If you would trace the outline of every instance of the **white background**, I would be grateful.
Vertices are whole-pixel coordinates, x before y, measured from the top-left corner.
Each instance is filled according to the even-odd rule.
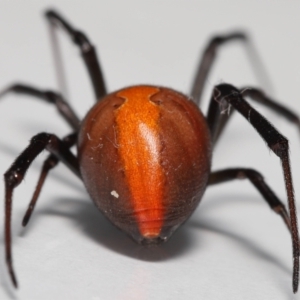
[[[21,221],[34,188],[41,164],[46,155],[41,155],[32,166],[25,179],[14,195],[13,224],[13,247],[14,263],[20,287],[17,293],[11,286],[4,263],[3,236],[1,232],[0,299],[128,299],[132,300],[165,299],[299,299],[292,292],[292,254],[290,237],[281,219],[272,212],[255,189],[247,182],[233,182],[209,188],[193,216],[173,237],[168,243],[157,249],[147,250],[136,244],[106,221],[93,205],[81,182],[61,164],[49,177],[29,226],[23,230]],[[84,31],[97,46],[109,92],[130,85],[143,83],[163,85],[188,93],[201,50],[213,34],[229,32],[234,29],[242,29],[249,32],[269,75],[273,88],[258,80],[254,75],[243,47],[236,42],[221,49],[216,65],[207,83],[205,97],[206,108],[213,84],[227,81],[238,86],[255,85],[265,88],[279,101],[300,112],[300,58],[299,1],[291,1],[81,1],[41,1],[0,1],[0,88],[17,81],[30,83],[42,88],[57,88],[47,29],[42,13],[46,8],[55,7],[80,29]],[[32,136],[42,130],[62,136],[70,130],[52,106],[28,97],[10,95],[0,100],[0,172],[4,173]],[[240,116],[236,115],[224,134],[214,153],[213,169],[238,166],[258,169],[286,204],[286,199],[279,159],[267,148],[258,135]],[[93,95],[86,72],[76,48],[62,35],[69,88],[69,100],[82,118],[93,103]],[[300,143],[297,128],[267,109],[254,105],[278,127],[290,140],[296,196],[300,197]],[[0,212],[2,225],[4,213]],[[4,194],[2,184],[0,194]]]

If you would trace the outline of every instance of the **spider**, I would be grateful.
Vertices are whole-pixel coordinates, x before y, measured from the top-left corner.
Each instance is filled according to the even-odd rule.
[[[297,293],[299,277],[299,241],[295,203],[289,157],[288,140],[243,98],[247,97],[271,109],[297,125],[300,123],[299,117],[290,110],[267,96],[261,90],[254,88],[239,89],[229,84],[224,83],[214,86],[206,118],[199,109],[203,88],[219,47],[226,43],[237,40],[247,43],[248,37],[244,32],[233,32],[229,34],[213,37],[208,43],[198,67],[190,95],[186,96],[170,88],[147,85],[130,86],[109,94],[107,93],[101,68],[94,47],[85,34],[76,29],[57,12],[49,9],[45,15],[53,31],[62,28],[79,48],[90,77],[97,102],[81,122],[71,107],[59,93],[52,91],[44,91],[26,84],[13,84],[3,91],[0,97],[10,92],[30,95],[55,105],[60,114],[72,129],[72,133],[61,139],[50,133],[40,133],[33,137],[28,146],[17,158],[4,175],[5,185],[5,245],[6,263],[13,286],[18,287],[16,276],[13,268],[11,243],[11,218],[13,191],[22,181],[30,165],[40,152],[47,149],[50,153],[43,165],[34,194],[22,222],[24,227],[28,224],[47,175],[59,162],[63,162],[70,170],[82,180],[95,205],[113,224],[133,238],[138,243],[144,245],[154,245],[166,242],[179,226],[185,222],[197,207],[207,186],[237,179],[248,179],[261,194],[273,211],[281,216],[292,237],[293,259],[293,292]],[[256,130],[269,147],[281,160],[288,201],[289,212],[267,184],[260,173],[255,170],[247,168],[235,168],[211,171],[211,161],[212,151],[234,111],[240,113]],[[77,155],[69,149],[77,144]]]

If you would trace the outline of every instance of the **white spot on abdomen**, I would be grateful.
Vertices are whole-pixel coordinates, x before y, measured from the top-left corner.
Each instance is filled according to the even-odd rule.
[[[115,198],[119,198],[119,194],[114,190],[112,192],[111,190],[111,195],[115,197]]]

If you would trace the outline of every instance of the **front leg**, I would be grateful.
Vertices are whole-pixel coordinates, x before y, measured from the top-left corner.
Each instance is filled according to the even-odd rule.
[[[293,290],[295,294],[298,288],[299,280],[299,239],[296,208],[294,196],[294,191],[291,171],[289,159],[289,151],[288,140],[259,113],[244,100],[240,91],[231,85],[227,84],[220,84],[214,88],[208,111],[207,120],[213,141],[217,133],[221,119],[221,111],[228,109],[231,104],[256,130],[274,153],[280,158],[283,170],[285,185],[287,194],[290,217],[291,230],[293,249]]]
[[[5,187],[5,246],[6,262],[11,279],[15,287],[17,287],[17,282],[12,263],[11,242],[11,221],[12,199],[13,191],[22,181],[30,165],[37,156],[39,154],[45,149],[65,164],[81,179],[77,158],[72,153],[67,145],[55,135],[46,133],[40,133],[32,138],[28,147],[23,151],[4,175]]]
[[[268,108],[279,115],[279,116],[284,118],[298,127],[298,130],[300,130],[300,117],[289,108],[266,95],[263,91],[257,88],[252,87],[240,88],[240,92],[243,97],[249,97],[249,99],[264,106]],[[213,137],[213,143],[215,144],[218,140],[219,136],[223,134],[222,133],[228,122],[231,118],[234,113],[234,109],[226,110],[226,113],[224,113],[219,117],[220,119],[217,129]]]
[[[50,24],[51,29],[55,29],[56,26],[61,27],[65,30],[75,44],[80,47],[82,57],[86,66],[95,92],[96,100],[100,100],[104,96],[107,94],[104,80],[100,66],[94,46],[90,42],[86,35],[82,32],[74,28],[59,14],[53,10],[47,10],[45,15]],[[60,67],[58,62],[57,67]],[[61,69],[58,73],[62,72]],[[58,45],[54,45],[54,47]],[[61,59],[59,62],[61,63]]]

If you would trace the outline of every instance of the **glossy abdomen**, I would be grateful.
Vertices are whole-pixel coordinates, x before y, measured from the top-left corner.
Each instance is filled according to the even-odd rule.
[[[132,236],[139,242],[157,242],[166,240],[175,229],[190,216],[200,200],[207,183],[210,166],[211,149],[209,132],[204,117],[195,105],[183,95],[170,89],[150,86],[136,86],[126,88],[105,97],[92,108],[83,122],[79,136],[78,150],[82,176],[87,189],[98,208],[118,227]]]

